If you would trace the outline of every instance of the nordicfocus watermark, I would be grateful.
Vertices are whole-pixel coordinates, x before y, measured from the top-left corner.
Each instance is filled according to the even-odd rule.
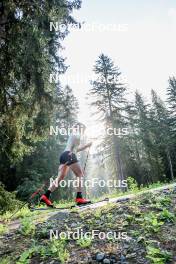
[[[96,129],[92,128],[89,129],[89,135],[90,137],[95,135],[96,134],[105,134],[111,136],[113,135],[121,137],[123,136],[127,136],[129,133],[129,129],[125,127],[123,128],[114,128],[110,127],[104,128],[99,127],[101,128],[96,127]],[[84,133],[84,129],[82,128],[80,128],[80,130],[74,127],[70,127],[66,128],[65,127],[53,126],[51,125],[49,129],[49,135],[51,136],[55,135],[68,136],[72,134],[75,135],[83,135]]]
[[[85,128],[82,126],[78,125],[74,125],[72,126],[68,126],[66,129],[64,126],[58,127],[60,126],[50,126],[49,134],[50,136],[55,135],[69,136],[72,135],[83,135],[84,133]]]
[[[111,75],[109,78],[108,76],[106,80],[103,76],[99,77],[98,77],[93,74],[76,73],[63,75],[62,76],[60,72],[56,72],[54,73],[50,73],[49,77],[49,81],[52,85],[52,83],[56,84],[61,82],[64,84],[70,83],[71,84],[89,84],[96,80],[96,82],[103,83],[113,84],[124,83],[128,83],[128,80],[126,76],[114,76],[113,79]]]
[[[93,178],[89,180],[83,180],[83,178],[79,179],[74,179],[62,180],[58,183],[57,179],[50,178],[50,186],[54,185],[56,188],[61,187],[63,188],[68,187],[77,188],[81,186],[81,187],[92,188],[96,187],[103,188],[107,187],[108,188],[127,188],[127,180],[104,180],[96,178]]]
[[[97,22],[89,23],[77,23],[70,25],[66,25],[57,21],[56,22],[50,21],[49,29],[52,31],[64,33],[65,31],[69,31],[90,32],[127,32],[129,27],[128,24],[122,23],[108,23],[106,24]]]
[[[71,240],[88,239],[95,240],[93,239],[106,240],[127,240],[128,238],[127,232],[117,232],[115,231],[103,232],[99,230],[93,230],[88,232],[84,232],[82,228],[78,228],[74,231],[69,231],[69,230],[65,232],[59,232],[59,230],[50,230],[50,240],[55,239],[61,239],[65,240],[66,239]]]

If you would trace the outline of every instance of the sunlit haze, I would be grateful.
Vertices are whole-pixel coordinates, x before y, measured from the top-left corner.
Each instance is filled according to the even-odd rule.
[[[90,0],[88,1],[83,1],[81,9],[73,14],[77,21],[84,22],[82,29],[71,29],[71,32],[66,39],[63,44],[65,48],[63,56],[67,57],[66,63],[70,66],[64,77],[63,84],[69,84],[78,100],[80,107],[79,119],[90,128],[96,130],[99,125],[91,115],[92,110],[89,104],[91,100],[87,95],[91,87],[89,81],[93,75],[92,69],[95,61],[102,52],[110,57],[120,69],[122,73],[122,77],[127,84],[128,90],[128,98],[133,98],[133,94],[136,89],[142,93],[146,99],[150,99],[150,92],[153,88],[164,100],[169,76],[176,74],[176,55],[175,51],[176,43],[176,2],[170,0],[166,1],[162,0],[150,1],[132,1],[128,0],[122,1],[109,0],[111,1]]]

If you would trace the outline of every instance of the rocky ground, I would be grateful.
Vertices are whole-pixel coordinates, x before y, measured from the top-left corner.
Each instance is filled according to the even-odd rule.
[[[2,235],[0,243],[0,255],[2,264],[10,263],[23,264],[29,263],[33,264],[38,263],[45,264],[68,263],[72,264],[81,263],[127,264],[148,263],[160,264],[169,263],[176,264],[176,190],[170,190],[160,191],[157,193],[146,193],[137,197],[130,201],[124,201],[120,203],[109,203],[101,208],[93,209],[88,209],[84,211],[79,211],[74,209],[70,212],[66,211],[61,211],[54,215],[50,216],[48,220],[36,225],[32,223],[32,218],[26,218],[22,220],[21,226],[18,230]],[[87,238],[81,237],[77,238],[73,237],[79,229],[79,234],[89,232],[96,232],[98,235],[91,239],[90,234]],[[49,236],[54,234],[58,236],[51,240]],[[103,238],[104,234],[106,237],[108,232],[111,232],[111,236]],[[58,238],[62,231],[62,239]]]

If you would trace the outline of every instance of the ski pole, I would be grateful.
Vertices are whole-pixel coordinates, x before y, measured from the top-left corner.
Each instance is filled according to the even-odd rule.
[[[83,173],[85,173],[85,171],[87,164],[88,159],[90,150],[90,145],[87,153],[86,160],[84,166]]]
[[[44,184],[33,193],[32,193],[28,199],[24,204],[23,202],[23,205],[14,212],[9,218],[10,219],[24,207],[30,202],[31,202],[31,198],[32,199],[38,194],[42,191],[44,190],[42,189],[46,186],[47,182],[44,183]],[[68,162],[66,162],[63,166],[63,167],[59,169],[59,171],[65,166],[66,166]]]
[[[42,191],[46,184],[46,183],[42,185],[43,186],[39,188],[33,193],[32,194],[29,198],[24,204],[23,202],[23,205],[14,212],[9,218],[10,219],[24,207],[28,204],[31,200],[32,199],[39,193],[41,192],[39,191]]]

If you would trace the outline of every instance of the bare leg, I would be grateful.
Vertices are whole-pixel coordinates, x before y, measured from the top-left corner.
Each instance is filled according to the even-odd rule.
[[[58,175],[56,179],[55,178],[55,182],[53,182],[50,186],[48,190],[52,191],[50,192],[56,191],[54,190],[58,187],[55,186],[59,186],[60,181],[62,181],[67,174],[69,170],[69,167],[66,165],[60,165],[58,171]]]
[[[77,178],[78,176],[78,187],[77,192],[81,192],[82,190],[82,186],[81,181],[82,183],[82,178],[84,175],[84,174],[81,167],[79,163],[77,162],[78,163],[71,164],[70,167],[73,172],[76,176]]]

